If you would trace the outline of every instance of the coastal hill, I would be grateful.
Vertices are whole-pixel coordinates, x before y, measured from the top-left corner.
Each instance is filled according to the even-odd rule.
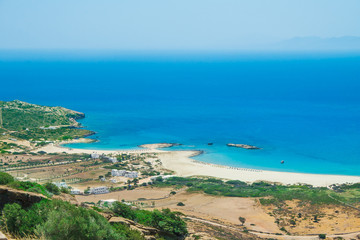
[[[92,134],[94,132],[78,128],[82,125],[76,121],[85,117],[86,114],[61,107],[53,107],[36,105],[17,100],[6,102],[0,100],[0,139],[13,140],[25,140],[41,142],[42,141],[67,140],[87,136]]]
[[[16,131],[23,130],[27,128],[29,129],[42,127],[47,126],[79,126],[79,123],[76,122],[76,119],[80,119],[85,117],[85,114],[61,107],[53,107],[43,106],[32,104],[17,100],[6,102],[0,100],[0,108],[2,111],[2,122],[0,119],[0,124],[2,123],[2,127],[12,131]]]

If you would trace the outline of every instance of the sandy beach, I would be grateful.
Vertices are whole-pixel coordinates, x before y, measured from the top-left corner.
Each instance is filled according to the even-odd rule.
[[[81,149],[61,147],[61,145],[55,144],[50,144],[37,150],[49,153],[56,153],[65,152],[70,154],[79,153],[89,153],[110,154],[133,153],[152,153],[156,152],[163,165],[164,168],[175,171],[177,176],[209,176],[224,179],[239,180],[251,183],[257,181],[263,181],[274,182],[284,184],[296,184],[300,183],[305,184],[310,184],[314,186],[323,186],[325,187],[334,184],[353,183],[360,182],[360,176],[335,175],[317,174],[297,173],[272,171],[233,167],[211,164],[194,160],[190,157],[200,154],[200,151],[168,151],[156,149],[160,145],[155,143],[152,147],[149,143],[146,148],[138,150],[120,150],[116,151],[110,150],[99,150]]]
[[[327,186],[334,184],[351,183],[360,182],[360,177],[356,176],[337,175],[315,174],[284,172],[271,171],[242,168],[231,167],[200,162],[192,159],[189,157],[196,155],[198,152],[190,151],[176,151],[172,152],[167,152],[159,155],[164,167],[171,170],[176,171],[178,176],[211,176],[219,178],[237,180],[248,182],[253,182],[261,180],[286,184],[298,184],[296,183],[310,184],[316,186]]]

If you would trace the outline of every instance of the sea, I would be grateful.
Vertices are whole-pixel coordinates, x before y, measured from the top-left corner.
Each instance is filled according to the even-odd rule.
[[[17,51],[0,51],[0,100],[7,101],[16,99],[37,104],[64,107],[86,113],[86,118],[80,121],[85,128],[97,132],[91,138],[98,139],[95,143],[66,145],[73,148],[114,150],[121,149],[137,149],[140,144],[165,142],[182,144],[168,150],[201,150],[205,152],[194,159],[201,161],[237,167],[294,172],[353,175],[360,176],[360,53],[313,52],[299,53],[249,52],[227,53],[150,53],[49,51],[45,52]],[[249,150],[225,146],[228,142],[258,146],[262,150]]]

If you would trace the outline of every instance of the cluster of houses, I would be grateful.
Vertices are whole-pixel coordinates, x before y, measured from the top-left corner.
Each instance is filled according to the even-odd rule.
[[[111,161],[113,163],[117,163],[118,161],[116,157],[112,157],[104,155],[105,154],[100,155],[97,153],[92,153],[91,156],[92,159],[98,159],[103,158],[103,159]]]
[[[55,182],[52,184],[54,184],[59,188],[69,188],[69,186],[65,183],[67,182]],[[72,188],[70,190],[70,194],[77,195],[83,194],[83,192],[78,189]]]
[[[122,170],[112,169],[111,171],[111,175],[114,176],[121,176],[129,178],[138,178],[138,172],[134,171],[130,171]]]

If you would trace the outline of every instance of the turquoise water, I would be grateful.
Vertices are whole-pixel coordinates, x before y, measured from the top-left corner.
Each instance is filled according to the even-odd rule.
[[[360,55],[338,54],[282,54],[195,55],[191,56],[180,55],[144,56],[97,55],[77,56],[54,54],[22,54],[15,54],[0,52],[1,100],[18,99],[38,104],[59,105],[86,113],[86,118],[80,121],[85,127],[98,133],[91,138],[96,138],[100,142],[89,144],[74,144],[70,147],[96,149],[128,149],[144,143],[173,142],[184,144],[173,149],[189,149],[204,150],[204,154],[195,158],[202,161],[241,167],[300,172],[356,175],[360,174]],[[251,151],[237,148],[229,148],[225,144],[230,142],[249,144],[259,146],[262,150]],[[286,164],[279,164],[282,159]],[[209,141],[215,144],[208,146]]]

